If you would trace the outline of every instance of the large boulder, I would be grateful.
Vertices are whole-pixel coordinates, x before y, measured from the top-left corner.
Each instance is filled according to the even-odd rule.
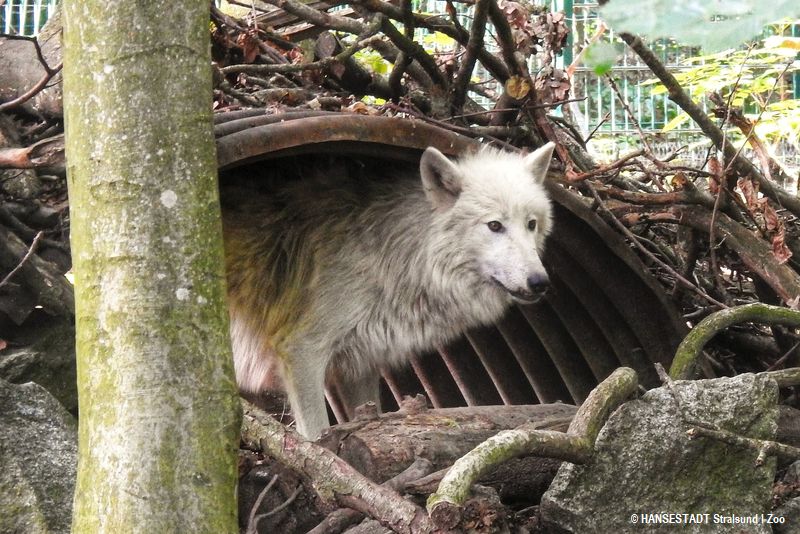
[[[77,427],[73,416],[41,386],[33,383],[19,385],[0,380],[0,533],[29,534],[42,534],[69,533],[71,524],[71,513],[77,461]]]
[[[18,347],[0,350],[0,378],[16,384],[34,382],[44,387],[70,412],[76,415],[78,406],[74,325],[70,319],[62,319],[52,321],[46,327],[38,325],[25,329],[25,335],[15,340]],[[29,335],[32,330],[33,335]]]
[[[690,439],[686,431],[691,426],[687,421],[701,421],[745,437],[774,440],[777,426],[777,386],[772,380],[754,375],[742,375],[737,377],[675,383],[673,390],[663,387],[649,391],[640,399],[626,403],[612,415],[598,437],[595,454],[590,464],[576,465],[565,462],[541,502],[542,517],[550,529],[557,532],[587,533],[592,532],[638,533],[652,531],[767,533],[772,531],[770,526],[762,523],[760,514],[768,514],[776,464],[774,457],[760,467],[755,466],[757,452],[705,438]]]

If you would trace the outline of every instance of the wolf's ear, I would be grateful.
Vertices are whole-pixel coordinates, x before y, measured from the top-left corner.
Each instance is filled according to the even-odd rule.
[[[420,163],[420,170],[423,187],[427,198],[431,202],[435,209],[442,211],[450,208],[455,202],[461,191],[461,181],[457,166],[434,147],[428,147],[423,154]]]
[[[553,142],[549,142],[524,158],[523,162],[526,169],[533,176],[536,183],[542,183],[546,175],[551,162],[552,155],[555,145]]]

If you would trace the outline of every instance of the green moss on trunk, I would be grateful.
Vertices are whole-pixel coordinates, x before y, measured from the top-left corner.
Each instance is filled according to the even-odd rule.
[[[235,495],[239,410],[229,345],[214,140],[212,132],[208,2],[72,1],[64,3],[64,105],[75,280],[80,424],[79,468],[73,528],[75,532],[237,532]]]

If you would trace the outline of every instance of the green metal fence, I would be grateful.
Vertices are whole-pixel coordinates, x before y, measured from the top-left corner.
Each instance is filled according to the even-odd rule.
[[[663,93],[654,93],[652,84],[645,83],[654,77],[649,69],[626,47],[615,36],[613,30],[607,30],[601,39],[606,41],[619,44],[619,59],[610,74],[619,90],[617,95],[606,78],[598,76],[589,68],[578,64],[573,77],[571,98],[582,99],[567,106],[562,111],[586,138],[593,131],[591,148],[602,158],[612,158],[631,149],[638,144],[639,128],[651,137],[650,143],[656,152],[665,155],[682,146],[690,146],[685,158],[695,163],[703,160],[707,154],[708,142],[694,122],[687,120],[667,132],[663,132],[665,126],[680,113],[680,109]],[[559,60],[561,68],[569,65],[594,34],[599,24],[598,3],[592,0],[535,0],[535,3],[555,11],[565,11],[571,30],[569,45]],[[4,33],[30,35],[35,34],[55,8],[58,0],[0,0],[0,30]],[[684,60],[698,54],[698,49],[681,46],[668,38],[649,43],[670,71],[679,72],[687,70]],[[797,139],[786,139],[773,144],[772,148],[778,158],[793,170],[800,168],[800,152]],[[787,76],[780,98],[800,98],[800,71]],[[425,12],[446,14],[446,3],[442,0],[416,0],[414,8]],[[470,22],[470,7],[468,3],[456,3],[457,9],[461,10],[462,23],[468,27]],[[698,95],[701,106],[709,107],[702,95]],[[791,34],[800,35],[800,27],[794,26]],[[488,77],[478,69],[475,76],[482,78]],[[627,102],[630,113],[621,104],[621,98]],[[487,38],[487,46],[493,39]]]
[[[34,35],[38,32],[52,13],[56,6],[58,0],[0,0],[0,32],[7,34],[23,35],[27,36]]]
[[[569,105],[565,112],[584,135],[594,132],[591,148],[601,157],[614,158],[640,144],[638,126],[648,137],[649,143],[658,154],[664,156],[681,147],[688,147],[682,158],[694,164],[701,164],[707,156],[710,143],[693,121],[685,120],[679,124],[669,123],[682,112],[663,91],[654,91],[653,75],[634,53],[617,38],[612,30],[607,30],[600,40],[617,44],[620,53],[618,61],[609,74],[619,91],[617,95],[606,77],[597,76],[590,68],[578,65],[572,80],[572,97],[584,100]],[[572,49],[563,55],[563,64],[567,66],[595,33],[599,22],[597,2],[582,0],[558,0],[553,7],[565,10],[571,27]],[[677,75],[699,65],[704,65],[704,59],[688,65],[687,60],[700,54],[700,49],[682,46],[672,40],[662,39],[649,43],[650,47],[670,71]],[[774,156],[796,174],[800,166],[800,138],[796,129],[768,144]],[[768,103],[783,102],[797,98],[800,91],[800,73],[781,76]],[[684,84],[684,88],[707,112],[711,106],[703,93],[691,84]],[[748,63],[747,76],[757,77],[776,65]],[[743,112],[757,114],[760,108],[752,105]],[[621,105],[622,98],[626,100],[630,113]],[[789,32],[800,33],[800,28],[794,26]],[[734,70],[739,65],[730,65]]]

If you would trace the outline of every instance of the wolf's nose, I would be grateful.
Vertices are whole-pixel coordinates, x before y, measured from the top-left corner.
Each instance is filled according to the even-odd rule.
[[[527,280],[528,287],[533,294],[539,296],[545,294],[549,286],[549,277],[545,274],[535,274],[528,277]]]

